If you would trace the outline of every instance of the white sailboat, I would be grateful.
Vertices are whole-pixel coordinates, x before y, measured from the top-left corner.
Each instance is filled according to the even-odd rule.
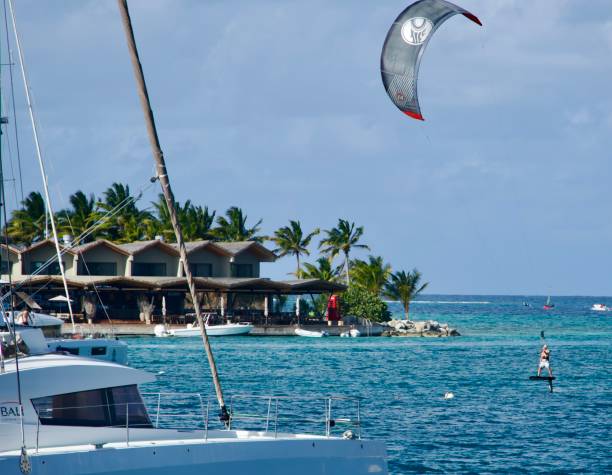
[[[41,175],[47,213],[52,232],[52,239],[56,252],[56,260],[63,283],[64,295],[56,296],[50,300],[66,302],[75,339],[51,338],[47,340],[50,349],[54,351],[65,351],[84,356],[91,356],[127,364],[127,348],[125,343],[113,338],[96,338],[94,342],[91,337],[86,339],[76,329],[72,307],[73,300],[70,298],[62,256],[63,251],[60,245],[49,190],[48,180],[39,139],[37,122],[35,118],[25,66],[25,62],[15,17],[13,3],[11,0],[8,4],[10,8],[13,30],[19,58],[19,64],[23,81],[28,111],[31,123],[36,154]],[[58,319],[41,313],[31,312],[25,325],[46,328],[57,328]],[[7,313],[5,320],[10,320],[10,324],[15,324],[15,319],[20,312],[12,311]],[[6,296],[2,296],[2,307]],[[49,260],[42,268],[51,263]]]
[[[318,403],[313,406],[324,408],[317,424],[324,429],[322,434],[286,433],[277,430],[278,418],[270,408],[284,404],[281,397],[267,397],[263,399],[267,408],[260,417],[254,416],[255,411],[247,408],[242,417],[251,428],[259,420],[261,427],[256,429],[237,429],[242,416],[231,407],[227,409],[199,305],[195,305],[198,320],[212,375],[223,429],[213,427],[208,400],[195,393],[195,403],[178,410],[176,405],[180,395],[171,395],[171,411],[166,413],[161,410],[164,394],[153,395],[153,404],[147,404],[139,386],[154,381],[156,377],[146,372],[104,361],[61,354],[22,355],[16,349],[14,356],[1,352],[0,385],[0,471],[2,475],[40,473],[51,475],[134,475],[138,474],[159,475],[179,474],[184,475],[277,475],[290,473],[294,475],[345,475],[387,474],[383,442],[362,440],[360,436],[361,421],[358,402],[352,417],[333,416],[337,407],[346,406],[348,398],[343,398],[343,404],[334,403],[335,398],[324,397],[325,404]],[[198,302],[179,225],[174,211],[174,200],[157,136],[128,12],[126,0],[118,0],[126,33],[157,165],[157,172],[173,223],[193,302]],[[13,328],[11,337],[16,347],[17,339]],[[163,423],[165,415],[171,417],[167,425]]]
[[[321,406],[320,425],[323,429],[320,434],[294,434],[278,431],[274,412],[263,411],[257,421],[257,430],[221,429],[214,423],[208,401],[199,394],[142,394],[139,385],[154,382],[155,375],[109,362],[71,356],[53,354],[20,358],[18,362],[21,388],[21,405],[17,400],[16,359],[5,361],[4,372],[0,373],[0,474],[7,475],[26,473],[56,475],[111,474],[256,475],[290,474],[295,475],[387,474],[384,443],[359,439],[360,418],[337,418],[333,397],[311,402],[312,408]],[[283,406],[283,398],[264,399],[265,407]],[[191,398],[182,407],[191,411],[177,413],[176,404],[182,398]],[[230,425],[239,425],[241,414],[231,411]],[[255,412],[252,407],[247,411],[253,420]],[[22,466],[28,466],[31,471],[21,472]],[[339,429],[338,435],[332,435],[334,427]],[[287,400],[285,407],[296,404]],[[247,423],[251,428],[255,423],[251,420]],[[342,400],[342,407],[350,401]]]

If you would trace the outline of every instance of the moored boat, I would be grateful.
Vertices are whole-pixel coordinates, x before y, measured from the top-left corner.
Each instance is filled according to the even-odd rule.
[[[279,474],[290,473],[298,475],[337,474],[387,474],[384,443],[360,439],[360,419],[336,417],[334,398],[328,398],[321,415],[322,434],[296,434],[277,431],[274,413],[264,409],[257,423],[253,419],[255,398],[246,400],[244,411],[249,413],[249,428],[259,423],[261,430],[228,428],[240,424],[241,414],[232,409],[227,428],[214,423],[208,400],[199,394],[181,395],[149,394],[141,392],[140,385],[153,382],[156,378],[150,373],[108,362],[66,355],[49,354],[19,358],[20,388],[17,384],[15,358],[5,360],[4,372],[0,374],[0,473],[9,475],[22,473],[20,466],[29,465],[32,473],[72,475],[83,474],[122,474],[145,473],[152,475],[173,473],[190,474]],[[283,404],[283,398],[265,397],[262,406]],[[177,411],[177,402],[182,398],[193,398],[194,403],[184,403]],[[164,401],[170,401],[167,409]]]
[[[325,331],[315,331],[307,330],[298,327],[294,331],[294,332],[297,336],[304,337],[316,338],[327,337],[328,333]]]
[[[227,324],[213,325],[205,325],[206,331],[208,336],[231,336],[246,335],[252,331],[253,325],[246,323],[225,323]],[[154,329],[155,335],[159,337],[169,336],[178,337],[197,337],[201,335],[200,329],[197,324],[188,324],[185,328],[175,329],[169,329],[161,325],[157,325]]]
[[[601,312],[612,311],[612,308],[605,305],[606,304],[601,304],[597,303],[592,305],[591,310],[594,311]]]

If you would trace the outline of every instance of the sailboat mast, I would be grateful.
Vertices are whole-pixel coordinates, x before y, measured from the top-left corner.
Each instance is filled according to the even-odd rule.
[[[46,210],[48,214],[52,230],[54,243],[57,256],[59,269],[61,274],[73,332],[75,331],[75,325],[71,302],[68,289],[58,236],[53,210],[48,188],[48,182],[39,141],[38,132],[32,105],[29,85],[25,68],[25,63],[20,40],[17,28],[13,0],[9,0],[9,5],[13,29],[19,58],[20,68],[23,80],[29,115],[33,131],[36,153],[42,178],[46,204]]]
[[[215,390],[221,412],[221,419],[226,422],[229,418],[214,357],[200,309],[199,301],[191,271],[188,264],[187,253],[175,207],[175,201],[166,168],[164,156],[161,148],[151,107],[143,71],[139,58],[130,16],[126,0],[117,0],[126,36],[130,56],[134,72],[141,104],[145,118],[146,126],[156,165],[157,180],[159,179],[174,231],[179,249],[180,257],[194,307],[208,361],[212,375]]]

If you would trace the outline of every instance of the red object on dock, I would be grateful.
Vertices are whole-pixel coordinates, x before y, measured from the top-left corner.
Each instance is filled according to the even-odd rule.
[[[326,316],[328,321],[338,321],[341,319],[340,306],[339,297],[336,295],[331,295],[328,301],[327,308]]]

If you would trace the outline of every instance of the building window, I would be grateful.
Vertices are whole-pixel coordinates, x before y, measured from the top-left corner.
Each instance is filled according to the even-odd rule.
[[[248,277],[254,277],[253,272],[253,264],[239,264],[231,263],[231,277],[239,277],[243,278]]]
[[[5,260],[1,260],[0,263],[0,274],[4,274],[8,275],[8,274],[12,273],[13,262]]]
[[[212,277],[212,264],[208,263],[190,263],[190,269],[193,276],[198,277]]]
[[[132,274],[134,276],[166,276],[166,263],[142,263],[137,262],[133,263]]]
[[[42,425],[77,426],[97,427],[118,426],[126,427],[126,408],[129,427],[152,428],[151,423],[142,399],[136,385],[130,385],[69,393],[32,399],[33,404]]]
[[[117,275],[117,264],[113,262],[84,262],[83,268],[84,272],[90,275],[103,276],[113,276]]]
[[[39,270],[45,265],[46,261],[32,261],[30,264],[28,273],[31,274],[39,273],[43,275],[61,275],[60,267],[57,261],[52,262],[46,266],[43,270],[39,272]],[[62,261],[62,265],[65,270],[65,263],[66,262]]]

